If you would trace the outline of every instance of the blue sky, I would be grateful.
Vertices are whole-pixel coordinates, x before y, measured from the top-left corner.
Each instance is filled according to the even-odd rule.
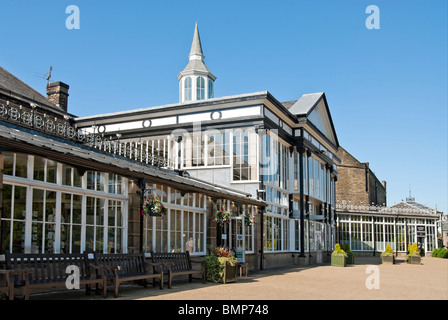
[[[128,1],[0,0],[0,30],[1,34],[0,65],[43,94],[46,82],[40,77],[53,65],[52,81],[62,81],[70,85],[69,112],[80,116],[154,106],[178,102],[178,74],[186,66],[195,23],[198,22],[207,66],[218,78],[215,84],[215,97],[267,90],[281,101],[295,100],[305,93],[325,91],[340,144],[360,161],[367,162],[380,180],[387,180],[388,206],[400,201],[408,195],[410,187],[417,201],[447,212],[448,184],[447,97],[447,1],[356,0],[302,1],[297,0],[159,1]],[[80,8],[80,30],[68,30],[64,24],[68,16],[64,10],[73,3]],[[380,10],[380,30],[370,30],[365,27],[368,5],[377,5]]]

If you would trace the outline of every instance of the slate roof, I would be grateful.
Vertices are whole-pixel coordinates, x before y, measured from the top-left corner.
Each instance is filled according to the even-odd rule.
[[[183,73],[187,71],[200,71],[204,72],[211,73],[207,66],[205,64],[202,60],[190,60],[186,67],[185,68],[182,72]]]
[[[190,54],[196,54],[203,55],[202,47],[200,38],[199,31],[197,23],[196,22],[194,35],[190,52]]]
[[[49,153],[58,155],[58,162],[61,157],[66,161],[60,161],[74,166],[81,161],[87,164],[89,169],[94,170],[99,166],[109,168],[111,172],[115,172],[133,178],[144,177],[148,180],[152,179],[158,183],[163,183],[169,186],[173,186],[179,189],[194,192],[200,192],[212,196],[217,196],[239,202],[265,206],[264,202],[251,197],[246,193],[236,190],[219,186],[194,178],[182,176],[177,172],[152,166],[120,156],[100,151],[94,148],[58,138],[0,121],[0,146],[7,148],[13,148],[24,151],[26,146],[32,150],[39,152],[43,155]]]
[[[200,38],[199,31],[197,23],[196,24],[193,39],[189,56],[190,59],[189,62],[182,72],[178,76],[178,80],[181,76],[181,75],[187,72],[193,72],[195,71],[208,73],[208,74],[214,81],[217,77],[213,75],[203,61],[204,57]],[[190,58],[193,56],[200,56],[200,59]]]
[[[290,107],[289,110],[292,114],[297,115],[308,115],[310,112],[320,99],[323,96],[324,92],[317,92],[319,93],[315,93],[305,94]]]
[[[14,93],[25,98],[36,102],[36,103],[58,109],[54,104],[50,102],[47,98],[38,92],[16,77],[0,66],[0,88]]]

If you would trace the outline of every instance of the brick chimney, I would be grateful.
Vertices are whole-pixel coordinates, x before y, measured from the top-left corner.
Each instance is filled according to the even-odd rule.
[[[48,100],[53,103],[64,112],[67,112],[68,106],[68,98],[69,94],[68,93],[69,85],[66,84],[62,82],[58,81],[58,82],[49,83],[47,86],[47,92]]]

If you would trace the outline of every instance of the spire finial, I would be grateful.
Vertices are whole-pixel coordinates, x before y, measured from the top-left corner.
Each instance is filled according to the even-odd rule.
[[[204,57],[202,50],[202,47],[199,32],[198,26],[197,22],[196,22],[194,34],[190,52],[189,57],[191,60],[194,56],[194,58],[198,59],[198,58],[202,60]]]

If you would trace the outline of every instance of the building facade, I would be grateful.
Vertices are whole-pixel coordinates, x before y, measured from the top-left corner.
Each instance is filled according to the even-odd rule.
[[[210,236],[216,238],[216,243],[234,249],[244,246],[247,261],[261,269],[294,263],[310,263],[316,257],[315,252],[332,250],[335,236],[335,182],[337,178],[337,166],[340,161],[337,155],[339,145],[324,92],[304,95],[298,100],[281,103],[267,91],[215,98],[213,94],[215,77],[206,66],[198,29],[196,25],[187,67],[179,75],[179,103],[108,114],[88,116],[74,119],[77,127],[89,134],[103,137],[104,143],[96,147],[103,151],[121,154],[127,150],[137,150],[130,156],[138,161],[178,171],[192,178],[210,182],[211,184],[254,195],[266,204],[266,208],[255,213],[255,224],[248,227],[235,215],[230,224],[221,229],[214,229]],[[165,249],[158,236],[154,236],[156,221],[150,221],[146,227],[147,247]],[[240,206],[231,209],[228,203],[222,202],[217,206],[236,212],[243,212],[250,209]],[[166,238],[174,237],[174,230],[169,219],[168,225],[159,229],[166,231]],[[245,240],[243,245],[239,240],[243,234]]]
[[[149,250],[189,251],[194,255],[205,255],[207,246],[216,245],[210,235],[211,214],[218,203],[224,203],[230,208],[238,206],[248,212],[255,212],[266,204],[249,194],[188,177],[176,171],[137,161],[133,155],[137,151],[123,144],[124,150],[121,154],[101,151],[97,146],[105,143],[105,139],[99,136],[84,134],[76,128],[73,115],[67,112],[68,86],[61,83],[48,84],[48,95],[55,100],[44,97],[2,68],[0,69],[0,261],[5,251],[25,253],[53,252],[58,253],[78,253],[91,250],[109,253],[134,252]],[[141,215],[144,197],[158,196],[168,209],[167,217],[150,217]],[[154,248],[146,245],[156,238]],[[173,232],[168,237],[167,222]],[[155,221],[151,226],[146,227],[149,220]],[[156,153],[148,156],[154,158],[160,156]],[[143,234],[145,228],[149,231]]]
[[[344,244],[348,243],[352,251],[358,254],[378,255],[385,250],[388,243],[396,253],[406,253],[408,248],[408,244],[417,243],[422,255],[429,253],[440,246],[437,240],[440,233],[440,225],[442,214],[436,210],[415,202],[415,198],[407,198],[405,202],[403,201],[389,207],[370,205],[360,205],[344,203],[336,203],[337,213],[338,242]]]
[[[385,250],[388,243],[396,253],[406,253],[408,244],[417,243],[422,253],[432,252],[439,245],[437,239],[440,234],[440,221],[442,213],[434,209],[419,203],[410,195],[406,200],[391,206],[386,206],[387,201],[386,182],[378,179],[367,162],[360,162],[344,148],[339,147],[338,153],[341,163],[338,167],[338,180],[336,186],[336,206],[338,235],[337,242],[350,245],[351,250],[359,254],[378,255]]]

